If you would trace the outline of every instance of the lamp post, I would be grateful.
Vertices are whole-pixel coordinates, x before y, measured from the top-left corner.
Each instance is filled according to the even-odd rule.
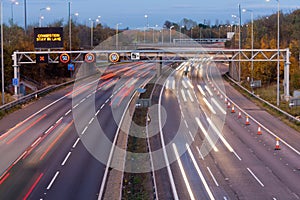
[[[253,57],[254,41],[254,27],[253,14],[253,10],[245,9],[241,10],[244,12],[250,12],[251,16],[251,86],[252,88],[253,80],[253,70],[254,72],[253,63]]]
[[[93,21],[90,17],[89,19],[91,23],[90,25],[91,25],[90,31],[90,35],[91,39],[90,44],[91,48],[93,48]]]
[[[173,27],[174,29],[174,26],[172,26],[169,28],[170,34],[170,45],[171,43],[171,31]]]
[[[3,1],[1,0],[0,5],[0,13],[1,11],[0,15],[1,21],[0,19],[1,27],[1,74],[2,90],[2,102],[3,106],[5,104],[4,87],[4,56],[3,58],[4,54],[3,45],[4,40],[3,39]]]
[[[117,23],[116,26],[116,50],[118,50],[118,31],[119,25],[123,24],[121,23]]]
[[[180,25],[180,43],[182,43],[182,28],[184,28],[183,24],[181,27]]]
[[[19,5],[19,2],[14,0],[11,2],[11,14],[12,26],[14,23],[14,19],[13,6],[15,5]]]
[[[39,25],[39,27],[42,27],[42,21],[44,18],[45,17],[41,15],[41,11],[43,10],[50,11],[51,9],[49,6],[48,7],[42,8],[40,10]]]
[[[279,80],[280,76],[279,78],[280,72],[280,65],[279,61],[280,57],[280,4],[279,0],[275,0],[277,1],[277,51],[278,49],[277,56],[277,106],[279,106],[280,102],[280,90],[279,86],[280,82]],[[271,0],[265,0],[268,2]]]
[[[144,44],[146,40],[146,27],[147,29],[149,25],[148,22],[148,15],[144,15],[144,16],[146,20],[146,24],[144,30]]]

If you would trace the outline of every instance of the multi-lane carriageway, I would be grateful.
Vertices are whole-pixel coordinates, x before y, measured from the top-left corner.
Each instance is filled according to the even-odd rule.
[[[227,83],[222,81],[218,73],[226,71],[226,67],[220,64],[216,68],[209,58],[183,63],[174,70],[160,78],[160,87],[156,87],[153,96],[158,105],[151,114],[152,128],[159,130],[154,137],[148,138],[152,150],[163,149],[163,160],[153,162],[155,181],[154,187],[155,195],[158,199],[300,199],[299,173],[300,165],[300,137],[298,133],[245,98]],[[110,66],[109,73],[120,74],[100,78],[97,74],[78,83],[75,88],[70,86],[48,95],[3,118],[0,122],[0,199],[100,199],[105,197],[106,172],[107,166],[99,161],[91,154],[91,150],[83,145],[83,140],[90,137],[91,144],[98,150],[105,152],[104,159],[110,158],[111,146],[102,143],[95,133],[99,125],[108,139],[113,142],[118,132],[118,127],[136,89],[143,86],[155,76],[155,64],[138,62]],[[280,138],[280,150],[274,150],[276,137]],[[186,65],[191,66],[188,76],[182,75]],[[246,125],[246,116],[249,116],[250,125]],[[261,127],[262,134],[258,136],[258,127]],[[74,117],[74,113],[79,113],[80,119]],[[88,112],[92,104],[94,112]],[[166,64],[165,71],[171,69]],[[120,194],[120,189],[114,193]],[[235,109],[232,113],[233,104]]]

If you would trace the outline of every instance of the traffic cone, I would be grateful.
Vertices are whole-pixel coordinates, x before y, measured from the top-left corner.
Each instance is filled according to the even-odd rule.
[[[280,150],[281,149],[279,143],[279,138],[277,136],[276,141],[275,150]]]
[[[230,102],[228,100],[227,107],[228,108],[230,108]]]
[[[246,120],[245,125],[250,125],[249,117],[247,116],[246,115]]]
[[[262,135],[261,127],[259,126],[258,125],[258,130],[257,135]]]
[[[238,116],[239,119],[242,118],[241,111],[239,111]]]
[[[233,104],[232,106],[231,113],[235,113],[235,108]]]

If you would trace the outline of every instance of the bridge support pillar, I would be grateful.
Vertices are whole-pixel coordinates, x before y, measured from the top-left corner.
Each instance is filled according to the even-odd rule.
[[[161,62],[162,58],[163,57],[159,57],[160,62],[159,63],[157,66],[157,75],[156,73],[157,77],[161,76],[162,64],[163,66],[162,60]]]

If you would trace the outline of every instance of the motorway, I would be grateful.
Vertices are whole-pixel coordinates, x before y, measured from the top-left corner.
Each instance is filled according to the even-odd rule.
[[[153,153],[153,173],[155,177],[155,190],[157,199],[300,199],[300,193],[300,142],[299,133],[283,124],[280,120],[269,114],[241,95],[228,83],[223,81],[220,75],[228,69],[223,65],[216,65],[210,57],[183,63],[170,73],[164,74],[157,83],[152,96],[152,104],[159,105],[149,112],[151,123],[147,126],[152,136],[149,140],[153,152],[161,149],[160,157]],[[136,62],[127,64],[112,65],[101,78],[98,74],[82,80],[78,80],[75,84],[49,94],[0,120],[0,199],[101,199],[103,195],[101,189],[105,187],[107,165],[112,149],[112,144],[117,137],[119,124],[137,88],[142,87],[155,76],[156,64]],[[280,138],[280,150],[274,150],[276,136]],[[246,114],[249,118],[250,125],[246,125]],[[258,135],[258,126],[260,126],[262,134]],[[164,69],[169,68],[165,64]]]

